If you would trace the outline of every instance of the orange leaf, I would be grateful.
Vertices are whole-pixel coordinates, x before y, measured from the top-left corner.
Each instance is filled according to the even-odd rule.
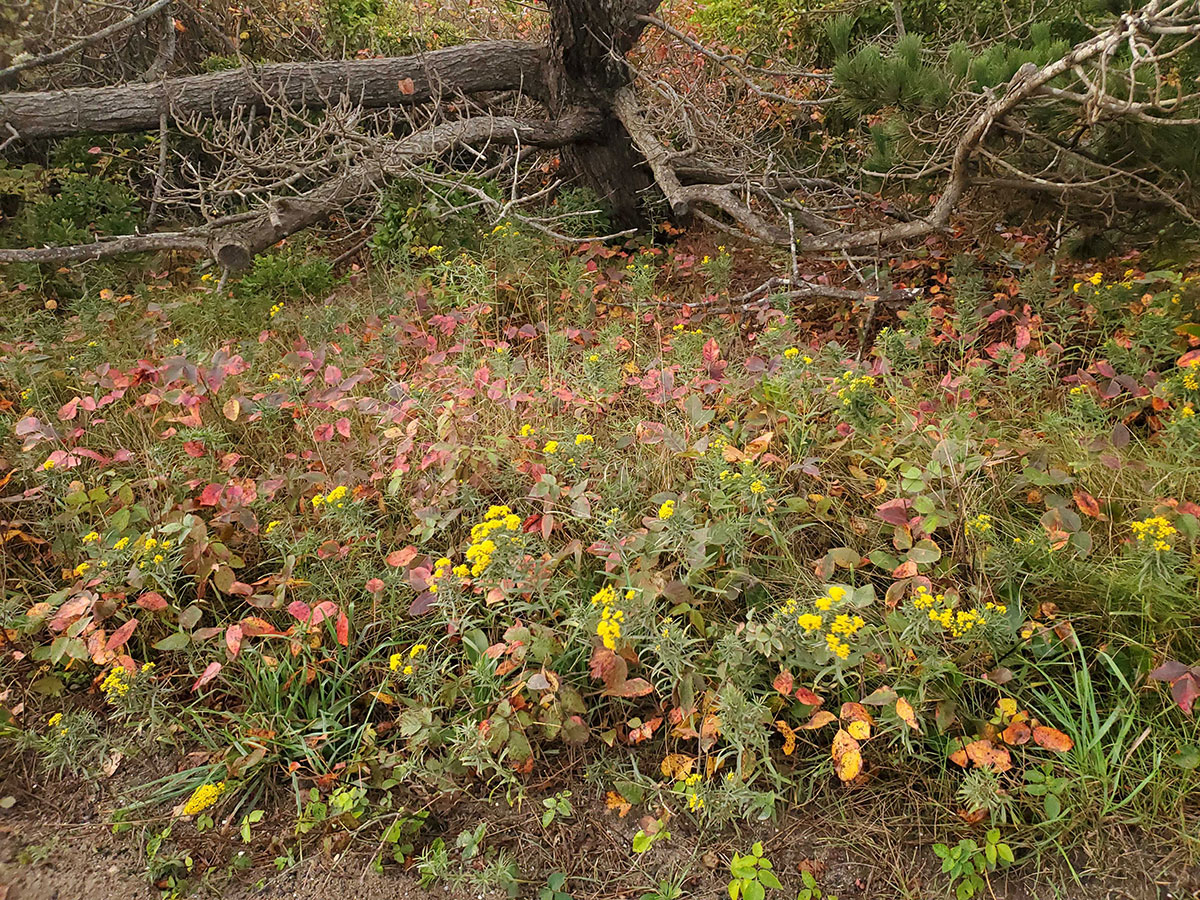
[[[912,705],[905,697],[899,697],[896,702],[895,709],[898,717],[916,732],[920,730],[919,723]]]
[[[610,810],[614,810],[618,811],[619,817],[624,818],[631,810],[632,804],[628,801],[620,794],[613,791],[608,791],[606,797],[606,808]]]
[[[398,88],[402,94],[412,96],[415,92],[415,85],[413,79],[409,77],[407,77],[398,81]]]
[[[789,670],[782,670],[773,681],[773,686],[777,692],[786,696],[790,694],[792,690],[794,682],[793,676]]]
[[[1004,747],[996,747],[990,740],[978,740],[969,744],[964,748],[967,756],[975,765],[981,768],[988,768],[997,773],[1008,771],[1012,766],[1010,754]]]
[[[800,726],[801,729],[808,730],[812,730],[820,728],[837,721],[837,717],[828,710],[820,710],[814,714],[808,722]]]
[[[1028,724],[1022,721],[1014,721],[1006,727],[1000,736],[1004,743],[1015,746],[1026,744],[1030,740],[1032,733]]]
[[[1092,518],[1103,520],[1107,518],[1101,511],[1097,500],[1089,493],[1081,488],[1076,488],[1073,495],[1080,512]]]
[[[1059,730],[1045,726],[1039,725],[1033,729],[1032,736],[1035,743],[1043,748],[1060,753],[1065,753],[1072,749],[1074,745],[1072,738]]]

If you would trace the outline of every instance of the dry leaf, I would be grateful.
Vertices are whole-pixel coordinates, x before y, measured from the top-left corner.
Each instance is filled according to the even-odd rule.
[[[777,720],[774,724],[784,737],[784,742],[783,751],[785,756],[789,756],[794,752],[796,744],[796,732],[785,722],[781,720]]]
[[[1004,743],[1014,746],[1018,746],[1028,743],[1032,735],[1031,729],[1028,724],[1022,721],[1013,721],[1004,729],[1000,736]]]
[[[618,811],[619,817],[623,818],[629,813],[633,805],[620,794],[614,791],[608,791],[606,797],[606,809]]]
[[[920,731],[919,723],[916,716],[915,711],[911,703],[903,697],[899,697],[896,702],[895,709],[898,717],[908,725],[912,729],[915,731]]]
[[[801,729],[807,730],[811,730],[820,728],[837,721],[837,717],[828,710],[820,710],[814,714],[808,722],[800,726]]]
[[[239,401],[235,398],[230,398],[222,407],[222,412],[227,419],[232,422],[236,422],[240,414],[240,406]]]
[[[1037,745],[1049,750],[1060,753],[1065,753],[1072,749],[1074,745],[1073,740],[1066,734],[1056,729],[1045,726],[1039,725],[1032,730],[1032,738]]]
[[[840,729],[834,738],[831,751],[835,766],[835,770],[841,782],[849,782],[856,778],[862,770],[862,761],[860,745],[846,730]]]
[[[967,756],[975,765],[981,768],[987,768],[997,773],[1005,772],[1012,768],[1011,757],[1007,749],[1000,747],[996,747],[990,740],[977,740],[967,745],[964,749]]]
[[[695,761],[694,757],[681,753],[673,753],[667,755],[662,761],[660,769],[665,777],[675,780],[683,780],[691,773]]]

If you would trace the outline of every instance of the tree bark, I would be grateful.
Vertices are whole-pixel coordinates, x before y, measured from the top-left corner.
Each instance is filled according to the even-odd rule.
[[[0,94],[0,133],[9,125],[25,139],[62,137],[86,132],[107,133],[156,129],[163,112],[180,118],[195,114],[215,116],[268,99],[294,108],[320,108],[344,95],[362,106],[374,108],[423,102],[445,96],[505,90],[521,90],[541,100],[545,95],[547,49],[531,43],[516,41],[496,41],[466,45],[412,56],[382,59],[277,64],[162,80],[154,83],[58,91]]]
[[[547,0],[551,16],[547,80],[550,108],[555,112],[577,107],[593,108],[601,112],[601,126],[594,141],[578,143],[565,148],[561,157],[568,170],[610,204],[619,228],[645,224],[640,195],[655,183],[648,167],[612,107],[620,91],[631,84],[631,74],[624,57],[638,41],[647,23],[639,17],[653,13],[661,0]]]

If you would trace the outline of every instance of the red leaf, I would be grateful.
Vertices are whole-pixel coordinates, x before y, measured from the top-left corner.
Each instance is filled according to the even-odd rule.
[[[415,85],[413,79],[407,76],[406,78],[399,80],[397,84],[398,88],[402,94],[412,96],[415,92]]]
[[[912,502],[904,498],[898,498],[886,502],[877,507],[875,511],[875,516],[885,522],[895,525],[906,525],[910,518],[909,511]]]
[[[349,621],[347,616],[344,611],[339,611],[335,629],[337,641],[343,647],[348,646]]]
[[[126,622],[111,635],[105,645],[105,650],[109,652],[114,651],[124,645],[130,637],[138,624],[138,619],[135,617]]]
[[[1189,667],[1180,662],[1173,660],[1167,660],[1148,674],[1150,678],[1157,681],[1174,682],[1189,672]]]
[[[800,687],[796,689],[795,696],[802,704],[817,707],[823,705],[824,699],[808,688],[804,687]]]
[[[372,594],[380,593],[384,590],[385,584],[380,578],[371,578],[366,583],[365,587],[368,592]]]
[[[226,629],[224,637],[227,649],[232,657],[236,657],[240,653],[243,635],[243,627],[239,624],[235,624],[230,626]]]
[[[202,492],[199,501],[200,505],[205,506],[216,506],[220,499],[224,486],[216,483],[209,483]]]
[[[337,433],[346,439],[349,439],[351,435],[351,427],[349,419],[344,417],[338,419],[335,425]]]
[[[168,604],[166,600],[159,593],[152,591],[148,591],[140,596],[135,603],[140,607],[151,612],[160,611],[167,608]]]
[[[287,610],[294,617],[302,622],[308,622],[311,616],[312,612],[309,606],[302,601],[296,600],[288,605]]]
[[[794,678],[789,670],[783,670],[777,675],[773,681],[773,686],[776,691],[786,696],[790,694],[793,688],[794,682]]]
[[[1191,716],[1194,702],[1200,697],[1200,681],[1193,673],[1189,673],[1172,684],[1171,694],[1181,710]]]
[[[218,675],[222,668],[222,663],[213,661],[209,664],[192,686],[192,692],[195,692],[212,681]]]
[[[404,548],[392,551],[386,556],[385,561],[388,566],[395,568],[406,566],[416,557],[418,552],[416,547],[411,545]]]

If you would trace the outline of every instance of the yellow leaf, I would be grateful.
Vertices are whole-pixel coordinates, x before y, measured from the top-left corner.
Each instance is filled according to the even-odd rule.
[[[899,697],[896,702],[895,708],[898,717],[916,732],[920,730],[918,721],[913,707],[909,701],[903,697]]]
[[[675,780],[681,780],[687,777],[692,771],[694,763],[694,757],[680,753],[673,753],[668,755],[662,760],[661,767],[662,774],[666,777]]]
[[[794,752],[796,744],[796,731],[787,723],[781,720],[776,720],[775,726],[785,738],[783,749],[785,756],[789,756]]]
[[[862,759],[860,746],[853,736],[845,729],[839,729],[833,741],[831,752],[834,761],[836,773],[841,781],[848,782],[856,778],[862,770]]]
[[[999,700],[997,708],[1000,714],[1008,718],[1013,717],[1017,712],[1017,703],[1015,699],[1011,698],[1003,698]]]
[[[853,720],[846,725],[845,729],[855,740],[865,740],[870,738],[871,729],[869,724],[861,720]]]

